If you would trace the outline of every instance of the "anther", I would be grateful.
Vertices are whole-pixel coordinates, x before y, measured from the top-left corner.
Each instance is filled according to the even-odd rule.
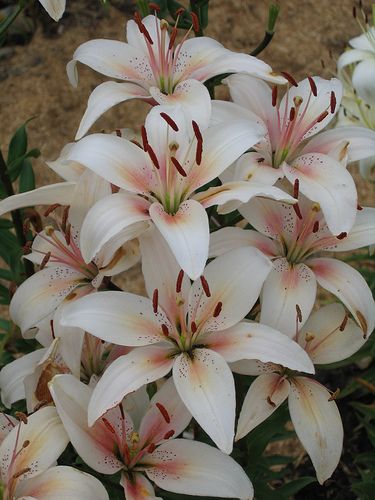
[[[139,13],[137,12],[134,13],[135,22],[137,23],[139,30],[145,37],[150,45],[153,45],[153,41],[147,29],[143,23]]]
[[[168,412],[164,405],[162,405],[159,401],[158,403],[157,401],[156,406],[160,412],[166,422],[166,423],[170,423],[170,417]]]
[[[66,227],[65,234],[64,232],[66,244],[69,246],[71,241],[71,225],[69,222]]]
[[[314,223],[312,231],[313,233],[317,233],[319,230],[319,222],[317,219]]]
[[[328,115],[328,111],[325,111],[319,115],[316,121],[318,122],[316,123],[319,123],[323,121]]]
[[[308,79],[310,86],[312,94],[316,97],[317,95],[317,88],[315,82],[311,76],[308,76]]]
[[[349,317],[348,313],[346,311],[344,318],[339,327],[339,329],[342,333],[344,331],[348,321]]]
[[[175,11],[175,17],[177,17],[181,15],[185,12],[185,8],[181,7]]]
[[[27,425],[28,421],[26,414],[22,412],[15,412],[15,416],[17,419]]]
[[[301,324],[303,319],[302,316],[302,312],[300,307],[297,303],[296,306],[297,321]]]
[[[116,431],[115,430],[108,420],[104,417],[102,417],[102,420],[107,429],[113,434],[116,434]]]
[[[305,338],[305,342],[308,343],[312,341],[313,339],[314,341],[315,335],[308,333],[306,333]]]
[[[53,340],[54,339],[56,338],[55,336],[54,325],[54,321],[52,318],[50,321],[50,327]]]
[[[162,324],[161,326],[163,335],[166,337],[169,337],[169,330],[166,324]]]
[[[30,440],[25,440],[22,445],[22,448],[25,448],[29,446],[30,444]]]
[[[340,234],[335,237],[339,240],[345,239],[343,238],[347,237],[347,233],[345,232],[341,232]]]
[[[65,207],[63,213],[61,226],[63,231],[65,232],[66,230],[67,221],[69,213],[70,207],[69,205]]]
[[[294,120],[296,112],[295,113],[295,109],[296,108],[292,107],[291,106],[289,116],[289,120],[292,122]]]
[[[48,252],[44,257],[40,265],[40,270],[44,269],[44,268],[47,264],[51,256],[51,252]]]
[[[219,301],[216,306],[213,313],[213,317],[218,317],[221,312],[222,308],[222,304],[223,305],[221,301]]]
[[[177,170],[180,174],[181,176],[186,177],[187,175],[187,174],[180,163],[179,162],[175,157],[171,156],[171,160],[173,164]]]
[[[153,453],[155,451],[156,447],[157,446],[153,443],[151,443],[148,447],[147,449],[148,453]]]
[[[363,210],[363,207],[358,204],[357,205],[357,210],[359,211]]]
[[[157,157],[151,146],[148,144],[147,148],[147,152],[153,164],[158,171],[160,169],[160,165],[159,165]]]
[[[151,11],[152,10],[158,12],[160,12],[161,9],[159,5],[155,3],[151,2],[148,5]]]
[[[296,199],[298,199],[299,193],[299,180],[297,177],[294,182],[293,191],[293,197]]]
[[[333,392],[332,393],[328,400],[329,402],[332,401],[336,400],[338,397],[340,393],[341,392],[339,388],[338,388]]]
[[[170,431],[169,431],[165,434],[163,439],[167,439],[166,440],[172,437],[175,433],[175,431],[171,429]]]
[[[331,91],[330,98],[330,111],[332,115],[335,111],[336,107],[337,100],[336,102],[336,97],[334,91]]]
[[[295,96],[293,99],[293,101],[295,105],[296,108],[300,107],[303,102],[303,98],[300,96]]]
[[[277,104],[278,88],[275,84],[272,88],[272,106],[275,107],[276,107]]]
[[[196,121],[192,120],[192,125],[194,133],[197,139],[197,141],[203,142],[203,139],[199,126]]]
[[[352,14],[355,19],[356,19],[357,15],[356,6],[354,5],[352,9]]]
[[[280,73],[281,73],[292,86],[298,87],[298,83],[296,81],[289,73],[281,71]]]
[[[209,297],[211,296],[211,294],[209,286],[207,281],[205,277],[202,275],[200,278],[202,286],[203,289],[206,296]]]
[[[182,284],[184,275],[184,271],[181,269],[178,275],[176,282],[176,293],[180,293],[182,288]]]
[[[115,129],[116,136],[121,138],[122,137],[122,133],[120,129],[116,128],[118,129]]]
[[[262,157],[260,158],[259,158],[256,160],[258,164],[259,163],[263,163],[265,160],[266,159]]]
[[[144,126],[142,124],[141,131],[142,140],[143,146],[143,148],[146,152],[148,149],[148,141],[147,132]]]
[[[14,479],[18,478],[23,475],[29,472],[30,472],[31,468],[29,467],[27,467],[15,473],[12,477]]]
[[[33,242],[31,241],[27,241],[25,245],[22,248],[23,255],[24,254],[26,255],[32,252],[31,247]]]
[[[51,205],[47,208],[43,214],[46,217],[52,213],[55,210],[62,205],[56,203],[52,205]]]
[[[160,115],[175,132],[179,131],[178,125],[175,122],[167,113],[161,112]]]
[[[152,301],[153,307],[153,311],[156,315],[158,308],[158,289],[154,289]]]
[[[192,320],[191,325],[191,330],[193,334],[195,334],[197,330],[197,326],[194,320],[193,322]]]
[[[177,35],[177,28],[178,27],[174,26],[171,33],[170,38],[168,49],[169,50],[171,51],[173,49],[174,45]]]
[[[24,223],[23,224],[22,231],[23,229],[23,234],[26,236],[30,229],[30,219],[25,219]]]
[[[196,162],[199,166],[201,164],[203,147],[203,138],[199,127],[196,121],[192,120],[192,124],[193,130],[197,140],[196,157]]]
[[[194,12],[190,12],[190,14],[192,21],[193,28],[195,33],[198,33],[200,30],[200,25],[198,16]]]
[[[292,206],[297,216],[301,221],[303,217],[299,207],[298,203],[294,204]]]

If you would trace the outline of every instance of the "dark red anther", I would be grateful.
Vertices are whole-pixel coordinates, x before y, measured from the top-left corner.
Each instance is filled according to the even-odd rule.
[[[116,128],[118,129],[115,130],[116,136],[121,138],[122,137],[122,133],[120,129]]]
[[[51,214],[54,210],[61,206],[60,204],[56,203],[54,204],[49,206],[45,211],[43,215],[46,217]]]
[[[104,417],[102,417],[102,420],[105,426],[112,434],[116,434],[116,432],[114,428],[108,420]]]
[[[192,124],[193,130],[198,142],[203,142],[203,139],[199,126],[196,121],[192,120]]]
[[[171,33],[170,38],[168,49],[171,50],[173,49],[174,45],[177,35],[177,28],[178,27],[174,26]]]
[[[177,125],[173,119],[166,113],[165,112],[161,112],[160,115],[167,123],[173,130],[177,132],[179,129]]]
[[[13,474],[12,479],[16,479],[25,474],[26,474],[32,470],[30,467],[26,467]]]
[[[41,265],[40,263],[40,268],[41,270],[44,269],[44,268],[47,264],[51,256],[51,252],[47,252],[49,253],[46,253],[42,260]]]
[[[296,305],[296,309],[297,321],[300,323],[302,323],[303,318],[302,317],[302,312],[300,307],[297,303]]]
[[[147,451],[149,452],[147,453],[153,453],[155,451],[156,447],[157,446],[153,443],[151,443],[148,447]]]
[[[158,403],[157,401],[156,406],[162,415],[166,423],[170,423],[170,417],[168,412],[164,405],[162,405],[159,401]]]
[[[206,296],[209,297],[211,296],[211,294],[209,286],[207,281],[205,277],[202,275],[200,278],[202,286],[203,289]]]
[[[317,88],[315,82],[312,77],[308,76],[308,79],[310,86],[312,94],[316,97],[317,95]]]
[[[352,9],[352,14],[355,19],[357,16],[356,7],[355,4]]]
[[[257,161],[256,159],[257,163],[261,163],[265,161],[265,158],[261,157],[262,158],[258,158]]]
[[[335,237],[339,240],[345,239],[343,238],[347,237],[347,232],[341,232],[340,234]]]
[[[191,325],[191,330],[193,334],[195,334],[197,330],[197,326],[194,320],[193,322],[192,320]]]
[[[31,251],[32,241],[27,241],[25,245],[22,247],[22,251],[24,255],[26,255],[30,253],[31,253],[32,249]]]
[[[357,210],[359,211],[363,210],[363,207],[358,204],[357,205]]]
[[[151,45],[153,45],[153,41],[147,29],[143,23],[140,14],[137,12],[135,12],[134,15],[135,21],[137,24],[140,31],[145,37],[150,44]]]
[[[289,119],[291,123],[294,120],[296,112],[295,113],[295,108],[293,107],[290,108]]]
[[[200,29],[200,25],[198,16],[194,12],[190,12],[190,14],[192,21],[193,29],[195,33],[199,33]]]
[[[281,71],[280,73],[281,73],[292,86],[298,87],[298,83],[296,81],[289,73]]]
[[[50,327],[53,340],[54,339],[56,338],[55,336],[54,325],[54,321],[52,318],[50,321]]]
[[[197,165],[200,165],[202,160],[203,142],[198,140],[197,142],[196,155],[196,161]]]
[[[69,205],[65,207],[63,212],[61,225],[63,232],[65,232],[67,227],[67,221],[69,213],[70,207]]]
[[[181,7],[175,11],[175,17],[182,15],[185,11],[185,8]]]
[[[221,301],[219,301],[216,306],[213,313],[213,317],[218,317],[221,312],[222,308],[222,304],[223,305]]]
[[[125,420],[125,417],[124,410],[121,402],[118,406],[120,411],[122,420]]]
[[[272,106],[275,107],[276,107],[277,104],[278,88],[276,85],[272,87]]]
[[[25,219],[24,224],[23,222],[23,227],[22,227],[24,235],[27,235],[28,231],[29,233],[30,227],[30,219]]]
[[[293,197],[296,199],[298,199],[299,193],[299,180],[297,177],[294,182],[293,191]]]
[[[26,414],[22,412],[16,411],[15,414],[15,416],[18,420],[26,425],[28,423],[28,419]]]
[[[147,132],[144,126],[142,124],[141,131],[142,140],[143,146],[143,148],[146,152],[148,148],[148,141]]]
[[[319,230],[319,222],[317,219],[314,223],[312,231],[313,233],[317,233]]]
[[[158,289],[155,289],[153,293],[152,303],[153,305],[153,311],[156,315],[158,308]]]
[[[331,91],[330,98],[330,112],[333,114],[335,112],[336,106],[337,100],[336,102],[336,97],[334,91]]]
[[[294,204],[292,206],[297,216],[301,221],[303,217],[299,207],[298,203]]]
[[[69,246],[71,241],[71,225],[69,222],[66,227],[64,235],[65,237],[66,244]]]
[[[346,312],[343,320],[339,327],[339,329],[342,333],[343,332],[347,324],[349,317],[347,312]]]
[[[155,12],[160,12],[161,9],[159,5],[153,2],[150,2],[148,5],[150,10],[157,11]]]
[[[175,157],[171,157],[171,160],[176,169],[180,174],[181,176],[186,177],[187,175],[187,174],[180,163],[179,162]]]
[[[163,439],[167,439],[166,440],[172,437],[175,433],[176,432],[172,429],[165,434]]]
[[[176,282],[176,293],[180,293],[182,288],[182,284],[184,275],[184,271],[181,269],[178,275]]]
[[[160,165],[159,165],[157,157],[151,146],[148,144],[147,148],[147,152],[153,164],[158,171],[160,169]]]
[[[328,111],[325,111],[319,115],[316,121],[318,122],[316,123],[319,123],[323,121],[328,115]]]
[[[162,328],[163,335],[166,337],[169,337],[169,332],[168,328],[166,324],[162,324],[161,328]]]

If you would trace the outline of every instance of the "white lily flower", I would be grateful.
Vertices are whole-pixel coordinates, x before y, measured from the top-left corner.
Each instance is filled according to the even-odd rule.
[[[329,228],[334,235],[350,231],[355,219],[357,203],[357,191],[352,177],[345,167],[347,162],[368,158],[375,154],[375,132],[362,127],[341,127],[331,130],[321,132],[336,115],[342,96],[342,83],[337,79],[325,80],[319,77],[309,78],[297,83],[290,77],[292,84],[278,104],[277,87],[272,90],[264,82],[247,75],[238,74],[226,78],[234,104],[214,100],[213,109],[214,123],[225,121],[235,116],[239,119],[254,118],[267,129],[268,133],[264,139],[254,146],[254,152],[248,154],[236,167],[232,180],[248,180],[249,184],[267,177],[271,185],[279,178],[285,178],[311,200],[320,204]]]
[[[312,372],[312,364],[302,349],[286,336],[265,325],[241,321],[253,306],[273,264],[256,249],[241,248],[218,258],[207,266],[201,278],[195,281],[192,285],[177,263],[164,240],[154,228],[141,237],[142,264],[148,293],[151,299],[123,292],[103,292],[82,298],[66,307],[63,314],[62,324],[83,328],[99,338],[120,345],[138,347],[130,353],[117,359],[106,370],[94,390],[88,409],[90,426],[107,410],[118,404],[123,397],[146,383],[156,380],[172,371],[178,393],[190,412],[221,450],[230,454],[233,445],[235,410],[235,396],[234,381],[228,363],[245,358],[279,362],[293,369]]]
[[[236,440],[240,439],[271,415],[287,398],[291,419],[298,437],[312,460],[318,480],[321,484],[332,475],[338,464],[341,455],[343,442],[343,429],[340,415],[332,394],[316,380],[297,373],[290,372],[283,367],[270,363],[266,364],[257,362],[241,361],[232,365],[233,371],[249,375],[259,375],[251,385],[243,404],[239,419]],[[314,364],[322,364],[336,362],[351,356],[365,343],[361,330],[347,315],[343,306],[339,304],[330,304],[313,313],[303,327],[297,334],[296,339],[310,357]]]
[[[291,206],[258,198],[241,207],[240,212],[256,230],[246,230],[236,227],[223,228],[211,235],[210,256],[217,256],[235,248],[248,246],[257,248],[273,261],[273,269],[266,279],[261,296],[261,312],[260,321],[288,335],[294,331],[297,305],[302,315],[300,323],[304,323],[311,313],[316,297],[317,282],[344,303],[361,328],[365,336],[371,334],[375,324],[375,307],[371,292],[366,282],[360,273],[347,264],[336,259],[319,256],[321,251],[338,252],[352,250],[375,243],[375,209],[367,207],[357,211],[356,221],[350,232],[335,236],[331,234],[319,206],[300,198],[299,218]]]
[[[218,497],[233,497],[249,500],[253,497],[253,489],[250,481],[239,465],[232,459],[218,450],[205,444],[185,439],[175,439],[188,426],[191,416],[178,395],[172,379],[165,382],[149,402],[144,386],[130,395],[95,422],[91,428],[87,424],[87,415],[92,389],[69,375],[59,375],[54,378],[50,386],[57,409],[73,445],[83,460],[95,470],[103,474],[112,474],[122,469],[121,480],[126,500],[143,500],[156,499],[152,482],[162,488],[173,492],[194,495],[206,495]]]
[[[51,18],[57,22],[60,20],[65,10],[66,2],[66,0],[39,0],[39,1]]]

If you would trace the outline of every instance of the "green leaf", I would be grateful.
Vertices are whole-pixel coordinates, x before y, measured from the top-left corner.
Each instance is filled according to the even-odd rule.
[[[9,229],[13,227],[13,224],[11,220],[5,219],[0,219],[0,230],[3,229]]]
[[[19,179],[19,192],[21,193],[35,189],[35,177],[32,165],[30,160],[26,159],[25,159],[23,163]]]
[[[301,477],[295,480],[289,482],[276,490],[277,494],[283,498],[287,498],[291,497],[297,493],[305,487],[310,484],[317,482],[316,478],[307,476],[305,477]]]
[[[28,122],[27,122],[17,129],[15,133],[11,139],[9,146],[7,161],[8,166],[18,158],[26,154],[27,150],[27,137],[26,126]]]

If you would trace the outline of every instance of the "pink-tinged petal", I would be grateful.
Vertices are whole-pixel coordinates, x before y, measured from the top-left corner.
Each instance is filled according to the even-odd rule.
[[[65,180],[72,182],[77,182],[82,173],[85,171],[85,167],[77,162],[67,160],[69,152],[75,143],[67,143],[62,149],[59,156],[56,160],[52,161],[46,161],[46,164],[56,173]]]
[[[148,167],[148,161],[144,151],[138,146],[126,139],[114,135],[102,134],[92,134],[82,139],[71,148],[68,154],[68,160],[74,161],[78,162],[107,180],[116,186],[138,194],[147,194],[149,190],[153,191],[156,186],[155,174],[152,169]]]
[[[285,94],[280,104],[280,110],[289,118],[290,109],[295,106],[294,100],[302,97],[302,104],[296,110],[296,120],[298,120],[298,129],[302,131],[307,130],[303,135],[303,139],[309,138],[325,128],[331,122],[338,110],[342,97],[342,83],[336,77],[328,80],[315,76],[313,77],[317,90],[317,96],[312,95],[310,83],[307,78],[298,83],[297,87],[291,86],[287,94]],[[332,91],[334,93],[337,104],[333,113],[330,111]],[[320,116],[328,110],[327,116],[311,127],[309,126]]]
[[[260,117],[248,109],[229,101],[212,100],[212,112],[211,116],[210,125],[213,126],[221,124],[231,120],[249,120],[254,121],[266,131],[266,125]]]
[[[335,295],[349,310],[363,331],[365,336],[370,335],[374,328],[375,324],[375,306],[372,294],[366,282],[360,273],[347,264],[336,259],[322,258],[312,259],[307,263],[314,272],[318,283],[324,288]]]
[[[73,54],[73,58],[67,65],[67,72],[70,83],[76,87],[78,83],[78,74],[76,66],[77,62],[81,62],[98,72],[108,77],[135,82],[145,85],[153,85],[154,79],[148,59],[140,50],[120,41],[101,39],[95,40],[91,40],[80,45]]]
[[[239,498],[243,500],[251,500],[253,496],[253,487],[248,477],[235,460],[215,448],[203,443],[182,439],[176,439],[162,444],[153,453],[146,456],[148,466],[146,473],[150,479],[163,489],[177,493],[202,496],[212,496],[222,498]]]
[[[278,330],[292,338],[296,335],[296,328],[301,326],[307,319],[311,312],[315,302],[317,286],[314,274],[305,264],[291,264],[284,258],[275,259],[273,263],[274,268],[270,273],[264,284],[261,297],[261,312],[260,321]],[[302,321],[297,322],[297,305],[302,315]]]
[[[96,280],[102,280],[104,276],[114,276],[123,272],[129,269],[139,262],[140,256],[139,243],[137,239],[134,239],[127,241],[131,234],[130,231],[134,231],[134,237],[144,230],[145,231],[146,223],[141,222],[132,225],[129,231],[125,230],[110,240],[103,246],[95,260],[99,268],[99,272]],[[123,243],[123,239],[125,239],[126,243]]]
[[[171,437],[175,438],[183,432],[188,425],[192,417],[177,392],[174,383],[172,376],[164,384],[156,393],[150,401],[149,407],[142,420],[139,430],[140,442],[139,447],[143,449],[152,443],[156,445],[165,439]],[[160,410],[160,406],[167,411],[163,416]],[[168,437],[170,433],[173,435]]]
[[[166,375],[171,369],[173,365],[173,361],[169,345],[163,346],[148,346],[133,350],[128,354],[117,359],[107,368],[94,390],[88,409],[88,415],[89,425],[93,425],[94,422],[109,409],[120,403],[124,396],[136,390],[143,385],[154,381]]]
[[[0,378],[1,400],[6,408],[10,408],[13,403],[25,398],[24,378],[32,374],[36,368],[37,365],[47,350],[44,348],[42,349],[38,349],[30,353],[26,354],[7,364],[0,370]]]
[[[344,251],[348,251],[375,244],[375,208],[369,207],[363,207],[361,211],[357,211],[355,223],[347,236],[340,240],[336,240],[335,245],[325,246],[324,249],[335,252]]]
[[[147,298],[126,292],[110,291],[105,291],[86,296],[64,307],[62,314],[61,324],[65,326],[73,326],[78,327],[105,341],[124,346],[141,346],[159,342],[165,338],[161,330],[161,324],[165,323],[170,326],[169,321],[160,307],[155,315],[152,302]]]
[[[334,152],[338,160],[347,155],[347,161],[351,162],[368,158],[375,155],[375,131],[364,127],[350,126],[343,126],[325,131],[311,139],[305,146],[303,150],[303,154],[314,153],[319,153],[331,156]]]
[[[173,215],[166,213],[161,204],[157,203],[152,204],[149,211],[152,220],[168,244],[178,263],[191,279],[197,279],[202,273],[208,256],[209,236],[209,227],[207,214],[202,206],[196,200],[187,200],[180,205],[178,211]]]
[[[9,310],[11,318],[20,328],[22,333],[33,327],[57,308],[70,293],[79,286],[81,281],[86,279],[85,275],[68,267],[59,266],[57,267],[48,267],[38,272],[26,280],[17,290],[12,299]]]
[[[242,247],[255,247],[268,257],[275,257],[277,254],[277,248],[273,241],[256,231],[252,230],[246,230],[239,227],[225,227],[211,234],[209,252],[209,257],[216,257],[234,249]]]
[[[128,20],[126,27],[126,35],[128,43],[133,47],[139,50],[149,59],[149,48],[153,52],[156,60],[160,61],[160,54],[163,54],[162,50],[158,41],[161,35],[160,20],[157,16],[151,14],[142,18],[142,23],[148,32],[153,43],[150,48],[150,44],[146,42],[145,36],[141,33],[137,24],[134,20]],[[170,38],[167,30],[164,29],[163,34],[165,38],[164,53],[166,57],[168,49]]]
[[[315,202],[318,202],[323,212],[328,226],[331,232],[337,235],[343,232],[349,232],[355,221],[357,206],[357,196],[356,187],[353,179],[349,172],[336,160],[326,155],[310,153],[302,155],[292,162],[292,166],[284,163],[282,167],[285,175],[293,185],[298,178],[299,182],[299,189],[306,197]]]
[[[17,453],[12,470],[13,474],[20,473],[18,480],[20,481],[37,475],[45,470],[54,463],[64,450],[69,441],[68,437],[54,407],[44,407],[39,410],[28,417],[27,424],[21,422],[9,433],[0,446],[0,455],[2,458],[0,465],[1,476],[3,483],[13,457],[13,452]],[[28,445],[24,447],[25,441],[29,441]]]
[[[66,4],[66,0],[39,0],[41,4],[49,15],[54,21],[58,22],[63,15],[65,8]]]
[[[270,166],[262,154],[258,152],[249,152],[242,155],[235,165],[234,175],[233,180],[243,180],[271,186],[277,182],[283,175],[281,171]]]
[[[209,332],[200,337],[199,341],[208,348],[217,352],[228,362],[233,362],[246,359],[251,360],[258,360],[264,363],[272,362],[294,370],[310,373],[314,373],[314,367],[309,357],[301,347],[287,336],[272,328],[266,325],[245,321],[239,323],[228,329],[218,332]]]
[[[123,486],[126,500],[162,500],[161,497],[156,497],[154,489],[152,485],[143,474],[139,473],[133,473],[130,478],[126,473],[122,473],[120,484]]]
[[[165,94],[157,87],[150,87],[150,94],[158,104],[175,106],[179,105],[183,106],[184,111],[187,115],[190,122],[193,120],[203,129],[207,128],[209,124],[211,112],[211,99],[207,88],[199,81],[190,79],[180,82],[174,89],[172,94]]]
[[[184,272],[181,280],[181,268],[178,264],[166,241],[156,227],[152,227],[140,236],[140,243],[142,259],[142,271],[148,296],[152,297],[155,289],[158,289],[158,302],[166,313],[171,322],[177,321],[180,313],[179,311],[178,296],[186,302],[190,288],[190,280]],[[176,292],[177,286],[178,280],[180,292]]]
[[[290,386],[289,382],[284,378],[278,374],[265,374],[256,378],[250,387],[245,397],[239,417],[236,436],[236,441],[240,440],[258,425],[268,418],[288,397]]]
[[[5,437],[9,434],[14,427],[18,425],[18,420],[12,416],[6,414],[2,412],[0,412],[0,446],[3,441]]]
[[[270,198],[284,202],[295,202],[294,198],[280,189],[276,187],[263,184],[259,184],[255,182],[239,181],[235,181],[225,183],[217,187],[212,187],[198,194],[193,197],[197,200],[206,208],[216,205],[221,206],[219,213],[224,214],[229,213],[246,203],[254,197]]]
[[[116,237],[120,237],[121,245],[127,241],[136,237],[148,227],[148,223],[146,221],[150,219],[149,213],[149,204],[144,198],[128,193],[116,193],[100,200],[90,209],[83,223],[80,236],[80,244],[82,255],[86,262],[90,262],[101,250],[109,241]],[[118,247],[112,249],[115,251]]]
[[[192,415],[220,449],[227,454],[231,453],[233,445],[235,412],[235,390],[233,376],[225,360],[213,350],[199,348],[192,351],[191,356],[182,353],[175,361],[173,368],[173,378],[179,395]]]
[[[191,289],[189,296],[188,312],[190,322],[194,321],[199,331],[215,331],[230,327],[243,319],[251,309],[258,298],[263,284],[272,267],[271,261],[258,250],[250,247],[241,247],[233,250],[219,257],[208,264],[203,274],[210,291],[209,295],[204,291],[202,280],[196,280]],[[221,303],[219,314],[214,314],[219,302]]]
[[[103,425],[98,424],[93,428],[89,427],[87,421],[87,410],[92,392],[92,388],[82,383],[75,377],[71,375],[56,375],[50,383],[49,388],[55,404],[58,413],[63,423],[70,440],[77,452],[86,463],[95,470],[103,474],[113,474],[120,470],[123,464],[118,459],[113,451],[116,443],[116,435]]]
[[[235,373],[246,375],[254,376],[261,375],[278,372],[280,369],[280,365],[272,363],[264,363],[258,360],[253,360],[245,359],[230,363],[231,370]]]
[[[359,63],[355,68],[353,72],[352,79],[352,84],[358,95],[361,98],[370,105],[373,105],[375,102],[375,93],[373,87],[373,83],[375,76],[375,62],[373,56],[371,59],[365,60]]]
[[[121,83],[111,82],[105,82],[96,87],[90,96],[87,104],[87,108],[81,121],[75,139],[77,140],[82,138],[96,121],[103,114],[112,107],[122,102],[136,98],[149,98],[150,94],[142,86],[129,82]]]
[[[299,333],[298,338],[298,342],[306,351],[315,364],[325,364],[340,361],[347,358],[359,350],[366,341],[363,337],[363,332],[350,317],[348,318],[344,307],[341,304],[335,303],[322,307],[311,315]]]
[[[61,183],[53,184],[15,195],[11,196],[0,201],[0,216],[10,211],[36,205],[48,205],[58,203],[65,205],[66,204],[70,204],[74,190],[75,182],[63,182]]]
[[[343,440],[343,429],[340,415],[335,402],[330,399],[330,394],[324,387],[314,380],[304,377],[296,377],[292,382],[288,400],[291,419],[298,437],[309,455],[313,463],[320,484],[330,477],[337,466],[341,455]]]
[[[51,468],[34,478],[20,483],[16,490],[16,494],[17,498],[34,498],[40,500],[60,500],[64,499],[97,500],[109,500],[109,496],[101,482],[93,476],[68,466],[57,466]]]
[[[202,132],[203,142],[203,148],[201,164],[195,165],[194,170],[190,172],[189,179],[189,185],[191,192],[206,184],[217,177],[246,151],[257,143],[265,134],[264,128],[254,121],[248,120],[236,120],[208,128]]]

